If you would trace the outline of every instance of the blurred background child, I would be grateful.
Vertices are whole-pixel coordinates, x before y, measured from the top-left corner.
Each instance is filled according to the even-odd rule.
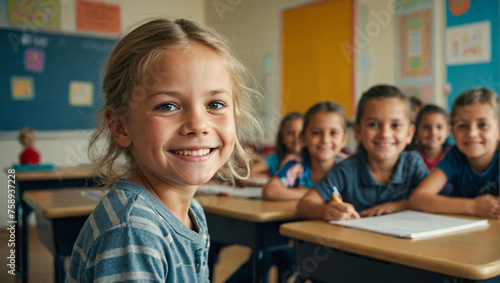
[[[443,159],[446,153],[452,146],[446,143],[449,133],[448,115],[444,109],[435,105],[427,105],[421,109],[416,118],[416,127],[417,149],[421,155],[425,164],[429,170],[432,170],[441,159]]]
[[[333,165],[342,160],[347,156],[340,151],[345,147],[348,138],[346,118],[344,109],[339,105],[333,102],[327,101],[316,104],[307,111],[304,120],[304,126],[301,136],[304,146],[301,160],[292,160],[285,164],[281,170],[265,185],[263,192],[263,198],[268,199],[281,200],[300,199],[307,191],[311,187],[323,177]]]
[[[40,156],[39,152],[35,149],[35,142],[36,136],[35,131],[29,128],[25,127],[20,130],[19,137],[20,142],[23,146],[23,150],[19,157],[19,163],[26,165],[39,165],[40,161]]]
[[[333,165],[347,156],[340,152],[344,147],[348,139],[345,111],[339,104],[329,101],[324,101],[313,106],[305,113],[303,129],[299,136],[304,145],[300,159],[293,159],[287,162],[265,186],[263,192],[263,199],[284,200],[299,199],[317,182],[324,176]],[[266,254],[264,260],[266,274],[268,274],[270,267],[274,265],[278,266],[278,282],[284,282],[294,274],[295,254],[293,248],[284,248]],[[252,255],[226,282],[252,282],[253,259]]]
[[[410,200],[410,208],[436,213],[449,213],[464,214],[495,218],[500,218],[498,142],[500,138],[499,123],[498,98],[496,94],[490,90],[485,88],[468,90],[458,96],[452,107],[451,114],[451,120],[452,130],[456,145],[451,148],[444,158],[421,183],[415,191]],[[454,186],[450,197],[437,194],[448,181]]]
[[[300,152],[302,148],[302,141],[299,134],[302,132],[303,124],[303,114],[298,112],[293,112],[286,115],[281,121],[278,132],[276,142],[276,152],[272,154],[268,157],[262,160],[259,160],[251,166],[251,171],[253,175],[266,174],[272,176],[274,176],[284,164],[291,160],[300,158]]]
[[[361,152],[354,155],[334,166],[299,202],[297,209],[299,215],[310,219],[339,220],[386,214],[404,210],[408,208],[407,200],[412,189],[416,187],[428,172],[419,154],[414,151],[404,151],[406,145],[411,142],[415,129],[410,119],[410,106],[409,99],[397,87],[386,85],[379,85],[371,88],[363,94],[358,106],[358,112],[356,117],[355,132],[357,138],[362,144]],[[342,196],[344,202],[332,202],[333,192],[335,186]]]

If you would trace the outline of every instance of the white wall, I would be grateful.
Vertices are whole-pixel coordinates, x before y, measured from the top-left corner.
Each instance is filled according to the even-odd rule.
[[[185,17],[205,23],[205,0],[143,0],[139,1],[133,0],[108,0],[100,2],[119,4],[121,8],[122,29],[126,28],[138,21],[149,17],[160,16],[175,18]],[[41,133],[35,144],[41,154],[41,159],[42,163],[51,163],[61,166],[76,166],[81,163],[89,163],[86,153],[88,138],[90,133],[87,131],[78,131],[67,134],[45,136]],[[18,163],[18,156],[23,149],[15,137],[0,139],[0,168],[5,168],[9,167],[14,163]],[[68,32],[72,32],[79,33],[76,31],[75,14],[76,0],[61,0],[61,30]],[[0,227],[7,227],[7,175],[3,172],[0,176],[0,183],[3,184],[0,190]]]

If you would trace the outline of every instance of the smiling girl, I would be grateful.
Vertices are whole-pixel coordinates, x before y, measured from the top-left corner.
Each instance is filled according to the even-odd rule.
[[[103,175],[107,185],[112,188],[97,206],[83,227],[75,244],[67,277],[69,282],[120,281],[196,282],[208,282],[207,255],[210,241],[205,216],[200,204],[193,198],[198,185],[208,182],[216,173],[225,179],[238,178],[249,174],[249,159],[239,142],[251,129],[260,130],[258,121],[249,112],[252,97],[257,94],[245,86],[246,70],[229,51],[226,41],[213,31],[189,20],[176,20],[156,19],[143,24],[128,34],[117,44],[110,57],[105,72],[103,83],[104,106],[99,113],[100,122],[90,141],[90,150],[97,168],[104,169]],[[112,170],[114,162],[122,155],[127,159],[127,173],[121,175]],[[103,141],[106,147],[102,150]]]

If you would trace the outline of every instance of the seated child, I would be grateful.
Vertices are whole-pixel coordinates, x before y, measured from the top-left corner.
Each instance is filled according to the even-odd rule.
[[[23,150],[19,157],[19,163],[25,165],[39,165],[40,161],[40,156],[38,152],[35,147],[35,137],[36,137],[35,133],[32,129],[25,127],[20,130],[19,137],[19,141],[23,146]]]
[[[96,167],[105,171],[104,177],[111,190],[98,204],[84,225],[75,243],[67,276],[67,282],[209,282],[207,259],[210,240],[204,212],[201,206],[193,197],[199,185],[208,182],[216,173],[227,179],[249,176],[249,158],[241,143],[260,130],[259,124],[252,112],[252,99],[258,94],[243,84],[248,73],[228,48],[227,41],[212,30],[189,20],[153,19],[139,26],[126,35],[118,42],[110,56],[103,80],[104,107],[98,113],[100,122],[90,140],[89,151]],[[113,170],[112,164],[121,156],[126,156],[128,173],[121,175]],[[249,137],[243,130],[253,130],[254,134]]]
[[[408,98],[397,87],[386,85],[378,85],[371,88],[363,94],[358,106],[358,111],[354,128],[357,139],[362,143],[361,151],[332,167],[325,177],[321,180],[300,200],[297,208],[299,215],[310,219],[339,220],[386,214],[408,209],[407,200],[411,192],[429,172],[418,153],[413,151],[404,151],[407,144],[411,142],[414,132],[414,126],[410,120],[410,106]],[[343,198],[344,202],[332,202],[334,186],[338,189]]]
[[[326,101],[312,106],[304,116],[304,126],[300,136],[304,145],[301,161],[291,160],[265,185],[263,192],[263,199],[284,200],[300,199],[307,191],[311,187],[321,179],[333,165],[340,161],[339,153],[347,141],[346,120],[344,108],[334,102]],[[292,248],[284,248],[266,254],[264,259],[266,275],[273,264],[278,265],[278,282],[285,282],[290,276],[294,274],[295,254]],[[253,255],[225,282],[252,282]]]
[[[278,131],[276,143],[276,153],[271,154],[271,155],[263,160],[260,160],[254,163],[251,167],[252,174],[264,173],[273,176],[281,169],[284,164],[291,160],[300,158],[300,152],[302,148],[302,142],[299,134],[302,132],[303,122],[303,114],[298,112],[293,112],[286,115],[281,122]]]
[[[417,150],[421,155],[424,162],[428,169],[432,170],[441,159],[443,159],[446,153],[451,147],[446,141],[449,133],[448,116],[444,109],[435,105],[427,105],[421,109],[417,116],[416,121]]]
[[[269,181],[265,186],[263,190],[263,199],[288,200],[299,199],[316,183],[329,171],[332,166],[345,158],[345,154],[339,154],[345,146],[348,138],[345,111],[341,106],[333,102],[327,101],[316,104],[311,107],[305,115],[304,126],[301,136],[304,146],[302,154],[302,160],[294,160],[290,161],[273,177]]]
[[[493,218],[500,218],[498,142],[500,138],[499,123],[498,98],[496,94],[489,89],[481,88],[467,91],[458,96],[453,104],[450,117],[453,135],[456,143],[432,171],[417,188],[410,199],[410,208],[435,213],[446,213],[465,214]],[[454,186],[450,196],[437,195],[441,189],[448,181]]]

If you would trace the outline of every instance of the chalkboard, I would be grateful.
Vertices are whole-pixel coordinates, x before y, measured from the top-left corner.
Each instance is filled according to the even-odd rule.
[[[0,28],[0,122],[0,132],[15,131],[23,127],[28,127],[38,130],[57,131],[70,130],[91,129],[95,127],[95,114],[102,106],[101,91],[103,66],[115,43],[114,39],[92,36],[73,35],[40,31],[26,31],[4,28]]]

